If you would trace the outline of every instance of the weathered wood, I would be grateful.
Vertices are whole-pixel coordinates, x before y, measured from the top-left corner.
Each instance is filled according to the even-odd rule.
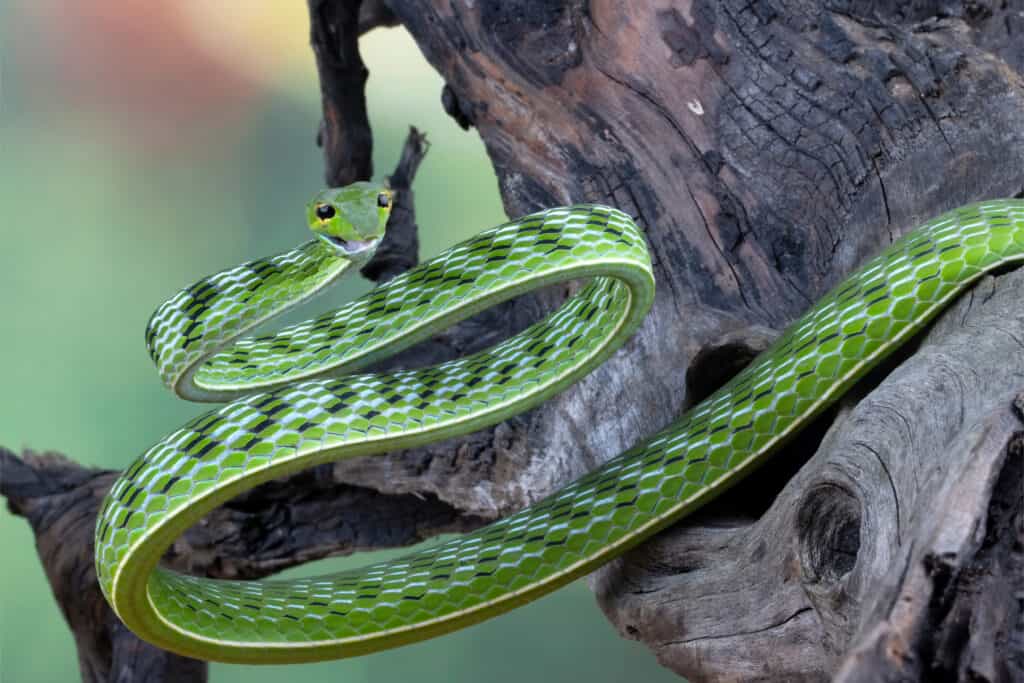
[[[139,640],[119,622],[103,598],[95,576],[93,553],[96,512],[117,474],[85,468],[57,454],[26,454],[20,459],[0,446],[0,494],[6,497],[9,511],[26,518],[32,527],[39,556],[55,598],[75,638],[82,680],[87,683],[142,680],[160,683],[204,683],[207,679],[207,663],[170,654]]]
[[[368,177],[370,146],[356,33],[401,22],[445,80],[444,107],[462,124],[476,127],[495,166],[509,215],[580,200],[614,204],[636,216],[649,234],[659,287],[654,309],[635,338],[606,365],[541,409],[468,437],[381,458],[354,459],[259,489],[215,513],[173,547],[171,565],[209,576],[259,576],[313,557],[410,542],[441,530],[469,529],[542,497],[653,432],[718,385],[852,267],[924,218],[975,199],[1024,193],[1024,2],[781,0],[658,0],[640,3],[586,0],[309,0],[326,112],[321,130],[329,183]],[[1010,403],[1022,388],[1020,275],[986,280],[912,350],[862,382],[840,410],[830,412],[747,483],[594,576],[599,603],[624,635],[645,641],[665,665],[695,680],[717,680],[1012,680],[1024,670],[1021,596],[1021,427]],[[420,366],[489,345],[559,304],[571,287],[557,287],[480,315],[387,363]],[[36,518],[79,520],[76,534],[89,532],[102,477],[69,464],[45,495],[24,486],[43,465],[26,459],[18,482],[2,482],[11,505]],[[83,673],[110,671],[110,637],[69,614],[105,610],[94,589],[53,568],[87,565],[58,549],[42,558],[83,653]],[[415,262],[412,226],[374,277],[385,278]],[[305,533],[301,520],[321,516],[346,522]],[[285,515],[300,522],[291,536],[279,527]],[[359,512],[371,500],[380,516]],[[161,670],[152,652],[144,667]]]
[[[365,23],[374,19],[370,16],[361,14],[361,0],[334,2],[328,0],[309,0],[309,11],[311,19],[311,43],[316,60],[321,86],[323,118],[316,143],[324,149],[328,185],[333,187],[346,185],[359,180],[368,180],[372,174],[372,133],[368,118],[365,96],[365,86],[369,73],[362,60],[358,47],[358,36]],[[368,10],[373,5],[379,3],[367,3]],[[377,21],[385,21],[387,17],[380,17]]]
[[[391,7],[447,81],[449,109],[477,127],[494,161],[510,215],[570,201],[604,201],[628,209],[644,223],[656,255],[659,296],[652,314],[627,351],[527,421],[522,433],[526,462],[504,490],[528,492],[522,502],[550,490],[650,433],[690,402],[681,379],[715,375],[690,361],[722,356],[700,352],[728,337],[747,338],[763,327],[780,329],[852,267],[921,219],[973,199],[1024,191],[1024,102],[1020,76],[1003,59],[1019,65],[1024,45],[1007,40],[1020,7],[926,3],[904,13],[899,3],[675,2],[639,3],[392,3]],[[796,493],[771,505],[749,485],[648,548],[669,542],[684,589],[660,602],[659,580],[608,589],[608,573],[599,573],[602,603],[622,631],[653,646],[664,663],[696,680],[823,678],[838,666],[847,647],[857,652],[871,612],[865,595],[837,605],[831,592],[852,569],[863,587],[900,583],[896,567],[865,560],[859,537],[881,557],[895,555],[883,493],[892,494],[887,479],[875,478],[875,496],[851,498],[840,485]],[[953,672],[976,653],[908,637],[905,672],[920,678]],[[911,463],[902,476],[953,480],[954,458],[945,453],[929,469],[896,450],[884,456]],[[804,553],[753,572],[749,556],[766,538],[774,548],[797,544]],[[974,402],[961,399],[964,413],[1006,410],[1010,397],[988,382]],[[917,418],[940,425],[952,400],[936,394],[926,405],[901,396],[895,405],[912,405]],[[941,488],[904,496],[906,523],[928,514]],[[972,490],[973,524],[984,525],[993,489]],[[986,452],[991,478],[1000,472],[1004,442],[973,446]],[[787,490],[825,480],[814,462],[807,464]],[[793,501],[804,501],[802,528],[781,512]],[[1011,638],[992,650],[996,658],[1020,657]],[[927,536],[913,536],[922,555],[907,558],[908,567],[928,555]],[[814,450],[807,441],[789,460],[802,461]],[[920,616],[922,633],[942,627]],[[780,489],[770,478],[760,486],[772,495]],[[929,649],[940,649],[952,662],[940,663]],[[982,612],[978,599],[962,610]]]
[[[1008,640],[1021,617],[1020,606],[1007,598],[1024,590],[1024,546],[1019,545],[1024,521],[1024,420],[1013,402],[1024,399],[1024,270],[984,281],[945,314],[924,339],[920,348],[872,389],[880,373],[862,384],[844,403],[816,452],[782,489],[764,515],[741,517],[727,507],[676,528],[607,567],[593,580],[600,604],[621,633],[647,643],[663,663],[698,680],[816,680],[843,664],[839,680],[1020,680],[1022,654]],[[789,446],[780,457],[802,459],[806,454]]]

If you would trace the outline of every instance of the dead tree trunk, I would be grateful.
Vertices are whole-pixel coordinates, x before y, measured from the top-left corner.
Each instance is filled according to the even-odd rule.
[[[974,199],[1024,194],[1024,4],[1021,0],[923,1],[755,0],[616,2],[612,0],[309,0],[324,99],[323,143],[332,185],[368,176],[371,138],[361,91],[366,73],[355,44],[358,34],[379,25],[404,25],[445,80],[444,106],[463,126],[474,126],[487,145],[510,216],[557,204],[594,200],[630,211],[647,231],[656,264],[658,300],[638,335],[606,365],[538,411],[472,436],[388,457],[350,461],[260,488],[217,512],[175,545],[167,560],[173,567],[215,577],[258,577],[315,557],[414,541],[439,531],[472,528],[542,497],[653,432],[728,378],[806,307],[859,263],[920,220]],[[646,643],[663,664],[693,680],[1021,680],[1024,676],[1024,276],[1018,272],[984,280],[896,361],[863,381],[847,399],[751,481],[604,569],[591,579],[599,602],[623,635]],[[118,625],[100,598],[91,573],[91,532],[96,506],[113,478],[55,458],[19,458],[4,452],[2,492],[33,525],[46,572],[78,642],[84,680],[99,681],[129,670],[150,680],[195,680],[204,667],[141,644]],[[423,364],[487,345],[556,305],[567,292],[560,287],[483,314],[392,362]],[[407,192],[388,248],[367,273],[383,279],[416,261],[412,195]],[[276,527],[285,514],[300,525],[283,543]]]

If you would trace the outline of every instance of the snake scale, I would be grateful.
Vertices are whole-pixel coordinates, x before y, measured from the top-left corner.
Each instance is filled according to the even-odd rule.
[[[744,371],[667,428],[540,502],[476,531],[390,561],[331,575],[296,580],[228,581],[187,576],[158,567],[160,557],[179,535],[214,507],[262,482],[339,458],[380,453],[477,430],[540,404],[601,363],[636,330],[654,299],[654,280],[643,234],[627,215],[610,207],[585,205],[548,209],[487,230],[330,313],[267,336],[244,337],[253,327],[319,291],[371,256],[384,233],[392,202],[391,191],[369,182],[321,192],[306,210],[315,239],[281,255],[253,261],[200,280],[158,307],[147,328],[146,343],[165,383],[184,399],[231,402],[188,423],[146,451],[118,478],[101,507],[95,535],[96,570],[103,592],[123,623],[143,639],[182,655],[218,661],[262,663],[299,662],[363,654],[446,633],[509,610],[579,577],[702,505],[763,463],[772,448],[797,431],[986,271],[1024,258],[1024,200],[996,200],[972,204],[942,215],[908,234],[826,295]],[[584,277],[588,283],[551,315],[490,349],[432,367],[375,375],[358,370],[478,311],[537,287]]]

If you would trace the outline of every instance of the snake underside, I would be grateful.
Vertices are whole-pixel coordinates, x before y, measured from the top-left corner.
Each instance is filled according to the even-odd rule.
[[[770,450],[826,407],[875,363],[926,324],[955,295],[995,266],[1024,259],[1024,201],[996,200],[961,207],[911,232],[828,294],[757,360],[720,390],[658,434],[533,506],[474,532],[392,561],[332,575],[286,581],[224,581],[181,575],[158,567],[158,560],[175,538],[212,508],[261,482],[339,458],[390,451],[480,429],[541,403],[606,359],[638,326],[654,298],[654,281],[643,235],[628,216],[607,206],[583,205],[551,209],[487,230],[337,311],[268,336],[230,341],[252,326],[326,286],[351,265],[318,241],[211,276],[174,296],[153,315],[146,339],[164,379],[184,396],[202,400],[236,399],[194,420],[146,451],[115,483],[102,507],[96,530],[96,568],[102,589],[119,616],[136,634],[166,649],[202,659],[239,662],[297,662],[362,654],[444,633],[506,611],[568,583],[692,511],[763,463]],[[359,374],[358,369],[478,311],[541,285],[588,277],[587,285],[549,317],[489,350],[434,367],[386,374]]]

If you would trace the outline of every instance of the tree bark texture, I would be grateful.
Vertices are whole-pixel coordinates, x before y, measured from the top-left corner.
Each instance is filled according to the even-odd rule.
[[[371,139],[362,93],[367,71],[358,55],[357,36],[377,26],[404,25],[445,80],[442,104],[460,125],[477,129],[493,162],[509,216],[576,201],[612,204],[634,215],[648,234],[658,286],[656,304],[637,335],[603,367],[538,410],[470,436],[383,457],[346,461],[265,486],[218,510],[179,541],[166,558],[170,566],[208,576],[256,578],[316,557],[410,543],[438,532],[469,529],[536,501],[654,432],[729,378],[815,300],[861,262],[924,219],[971,200],[1024,194],[1024,1],[662,0],[628,3],[608,0],[308,0],[325,108],[320,134],[330,183],[368,177]],[[754,476],[709,506],[596,573],[591,579],[599,604],[623,636],[643,641],[664,665],[694,681],[801,680],[1022,680],[1024,670],[1024,274],[985,278],[907,349],[869,377]],[[96,508],[114,474],[88,471],[58,456],[17,457],[4,452],[2,492],[33,525],[44,567],[78,642],[84,680],[107,680],[128,670],[149,680],[194,680],[204,665],[153,650],[117,627],[91,577],[91,530]],[[518,299],[474,318],[388,362],[388,366],[431,363],[492,344],[556,306],[573,288],[567,285]],[[383,280],[415,263],[415,226],[411,190],[412,165],[387,244],[367,275]],[[78,534],[89,547],[57,542]]]

